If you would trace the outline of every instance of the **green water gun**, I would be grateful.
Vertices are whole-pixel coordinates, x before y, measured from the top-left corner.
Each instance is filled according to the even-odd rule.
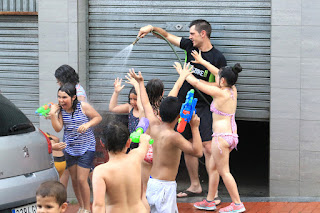
[[[145,133],[145,132],[147,129],[149,125],[149,120],[147,118],[143,117],[142,117],[139,122],[137,126],[135,131],[130,134],[130,138],[134,143],[138,143],[140,142],[140,138],[141,134]],[[149,144],[153,144],[154,140],[152,139],[150,139]]]
[[[43,115],[41,116],[47,117],[51,109],[51,105],[53,105],[53,103],[51,102],[49,103],[44,105],[38,108],[35,112],[36,114]]]

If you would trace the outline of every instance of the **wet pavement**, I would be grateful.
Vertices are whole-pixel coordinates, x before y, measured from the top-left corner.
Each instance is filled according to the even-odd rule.
[[[248,213],[320,213],[320,197],[269,197],[269,188],[267,182],[263,179],[255,178],[255,182],[253,179],[242,179],[238,178],[239,182],[238,186],[242,202],[244,203]],[[199,210],[192,206],[196,202],[203,200],[206,196],[207,182],[206,178],[200,178],[204,191],[201,196],[185,198],[177,198],[179,213],[190,213],[213,212],[218,212],[219,209],[229,205],[231,200],[221,180],[219,187],[219,195],[222,200],[222,204],[218,206],[216,211],[209,211]],[[70,203],[67,210],[67,213],[76,213],[79,207],[76,203],[70,181],[68,189],[68,200]],[[189,182],[187,181],[183,172],[177,176],[178,188],[177,186],[177,191],[181,191],[185,189],[189,186]]]
[[[320,202],[244,202],[245,207],[247,213],[319,213],[320,211]],[[219,209],[224,207],[230,204],[229,201],[218,206],[216,211],[211,211],[197,210],[197,209],[193,207],[193,203],[178,203],[178,208],[180,213],[193,213],[214,212],[218,212]],[[70,204],[67,209],[66,213],[76,213],[79,207],[77,204]]]

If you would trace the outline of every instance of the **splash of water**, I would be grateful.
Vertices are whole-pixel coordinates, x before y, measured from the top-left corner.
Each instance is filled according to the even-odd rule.
[[[113,73],[114,77],[119,77],[123,78],[126,73],[127,73],[129,68],[126,66],[131,53],[133,48],[133,44],[131,44],[125,48],[115,55],[107,64],[109,68],[116,69]]]

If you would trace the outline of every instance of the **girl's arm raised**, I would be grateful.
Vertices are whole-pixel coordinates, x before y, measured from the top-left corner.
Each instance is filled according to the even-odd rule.
[[[124,87],[124,85],[121,85],[122,79],[116,78],[114,82],[114,91],[112,96],[110,100],[109,107],[109,111],[117,113],[129,113],[130,109],[130,104],[126,103],[126,104],[117,105],[118,103],[118,97],[120,92]]]
[[[199,51],[199,53],[195,50],[193,50],[191,54],[194,58],[195,60],[191,61],[194,63],[197,63],[202,65],[206,67],[210,72],[211,73],[215,76],[215,79],[219,79],[218,78],[219,69],[213,65],[209,62],[203,59],[201,55],[201,51]],[[208,85],[218,86],[218,82],[205,82],[207,81],[203,82]]]
[[[139,84],[141,100],[143,107],[145,115],[149,120],[150,123],[154,122],[158,122],[159,120],[154,114],[153,109],[150,103],[146,90],[143,77],[140,71],[139,71],[138,75],[133,71],[135,70],[130,70],[130,73],[127,75],[135,79]]]
[[[172,89],[169,93],[168,96],[172,96],[176,97],[177,96],[180,89],[184,82],[187,77],[188,76],[192,73],[194,73],[190,71],[193,69],[193,66],[190,66],[190,63],[186,64],[188,65],[184,64],[183,70],[180,63],[176,62],[175,63],[173,66],[174,66],[178,73],[180,73],[179,77],[175,83]]]
[[[58,104],[54,104],[50,106],[52,107],[51,108],[50,113],[49,113],[52,125],[52,126],[56,132],[60,132],[61,131],[63,127],[63,123],[62,116],[61,112],[59,112],[60,108]]]
[[[196,88],[205,93],[208,95],[216,97],[222,96],[222,93],[220,88],[215,85],[216,84],[210,83],[208,85],[208,82],[198,79],[191,74],[186,78],[186,79],[188,83],[189,83]]]
[[[137,106],[139,113],[139,118],[144,117],[144,111],[141,100],[140,89],[139,84],[135,79],[130,76],[127,75],[125,76],[128,81],[125,82],[128,83],[134,86],[137,96]],[[134,69],[132,68],[133,69],[129,69],[129,72],[133,71],[134,73]]]
[[[201,55],[201,51],[199,51],[199,53],[195,50],[194,49],[191,53],[191,55],[195,58],[193,59],[196,59],[191,62],[194,63],[200,64],[206,67],[213,75],[217,77],[218,75],[219,69],[213,65],[209,62],[203,59]]]
[[[82,133],[86,131],[89,127],[92,127],[98,125],[102,120],[102,118],[98,112],[89,104],[85,102],[81,102],[81,106],[84,114],[90,119],[90,121],[79,126],[78,131],[78,132]]]

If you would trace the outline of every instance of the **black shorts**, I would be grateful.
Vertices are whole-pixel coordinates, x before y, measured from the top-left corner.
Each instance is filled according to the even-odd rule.
[[[203,142],[212,140],[212,112],[210,111],[210,107],[208,104],[204,103],[200,105],[197,104],[196,107],[196,113],[200,119],[200,127],[199,125],[200,134],[202,141]],[[190,125],[188,122],[183,133],[181,133],[184,137],[186,140],[192,139],[192,134],[191,130]]]

